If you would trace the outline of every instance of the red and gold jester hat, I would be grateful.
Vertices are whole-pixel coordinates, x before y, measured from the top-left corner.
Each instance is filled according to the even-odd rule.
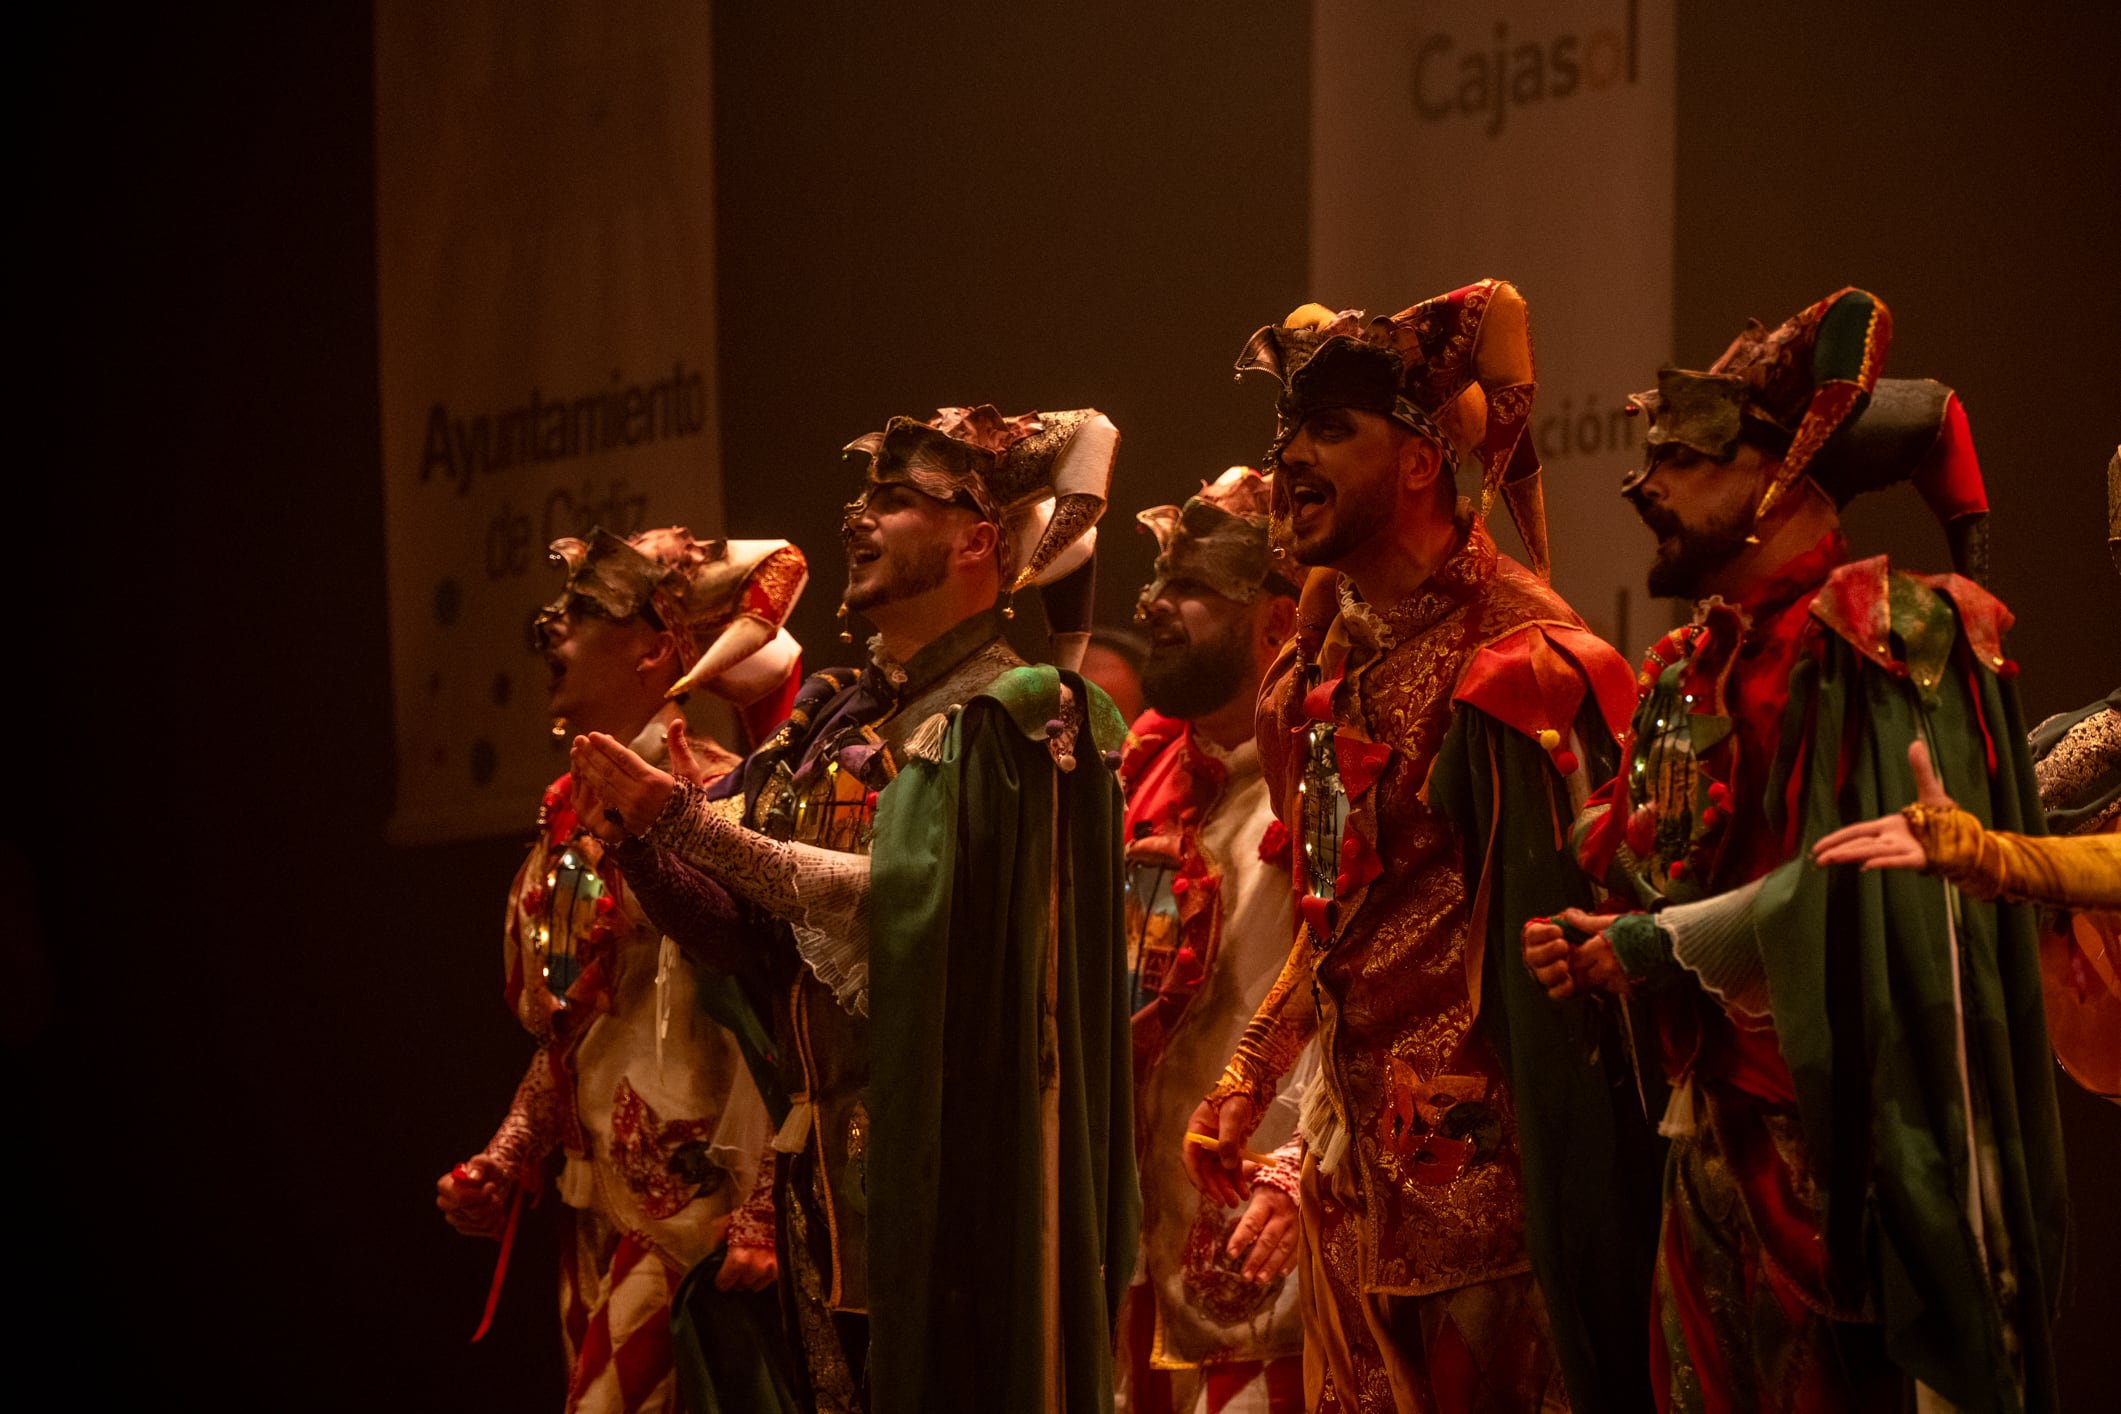
[[[1355,408],[1388,417],[1443,447],[1450,462],[1473,456],[1481,469],[1480,517],[1485,518],[1498,491],[1508,507],[1534,570],[1542,579],[1549,575],[1548,540],[1538,459],[1526,431],[1535,388],[1527,305],[1513,284],[1489,278],[1420,303],[1389,317],[1369,318],[1360,310],[1333,311],[1310,303],[1254,334],[1236,363],[1238,373],[1262,369],[1281,381],[1277,434],[1264,465],[1271,470],[1288,442],[1312,413],[1331,407]]]
[[[783,626],[807,583],[807,563],[798,548],[784,540],[697,540],[684,527],[656,528],[623,539],[597,526],[586,539],[568,537],[551,542],[550,555],[569,570],[559,595],[536,614],[533,633],[565,612],[588,612],[621,621],[638,616],[675,637],[681,661],[691,665],[668,693],[672,698],[702,686],[743,708],[774,700],[789,682],[800,656],[799,646]]]
[[[1078,666],[1089,639],[1095,527],[1105,507],[1120,433],[1096,408],[1005,416],[990,405],[942,408],[932,420],[895,416],[885,427],[847,444],[844,454],[866,458],[864,492],[847,508],[850,523],[876,487],[899,482],[939,501],[965,500],[997,528],[1004,597],[1035,583],[1041,588],[1051,632],[1053,662],[1072,670]]]
[[[1137,512],[1137,521],[1154,534],[1160,547],[1152,579],[1139,596],[1135,616],[1139,621],[1171,581],[1192,581],[1236,602],[1249,603],[1266,593],[1295,597],[1299,592],[1289,579],[1268,534],[1272,482],[1251,467],[1233,466],[1181,506],[1164,505]]]
[[[1953,389],[1932,380],[1880,378],[1891,331],[1890,311],[1876,296],[1851,286],[1809,307],[1771,332],[1753,320],[1708,371],[1661,369],[1657,388],[1630,398],[1631,409],[1648,416],[1646,467],[1623,482],[1623,492],[1638,484],[1660,447],[1674,443],[1721,462],[1733,455],[1748,422],[1790,439],[1788,449],[1754,513],[1757,520],[1802,476],[1812,480],[1840,507],[1864,492],[1911,480],[1947,530],[1956,569],[1985,583],[1987,497],[1963,407]]]

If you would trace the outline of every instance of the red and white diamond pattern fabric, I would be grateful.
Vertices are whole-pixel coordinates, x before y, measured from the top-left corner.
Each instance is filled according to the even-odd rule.
[[[566,1215],[573,1230],[563,1245],[560,1297],[563,1333],[569,1364],[568,1414],[678,1414],[680,1407],[673,1363],[670,1332],[670,1301],[683,1275],[633,1233],[613,1233],[592,1211],[570,1210]]]
[[[1119,1414],[1302,1414],[1304,1407],[1303,1362],[1301,1353],[1260,1361],[1229,1361],[1196,1368],[1164,1369],[1151,1364],[1150,1351],[1154,1342],[1154,1310],[1145,1285],[1136,1284],[1123,1307],[1117,1406]]]

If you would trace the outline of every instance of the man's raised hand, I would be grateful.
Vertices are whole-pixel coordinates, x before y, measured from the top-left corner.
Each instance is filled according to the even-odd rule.
[[[656,820],[676,787],[675,777],[648,764],[629,748],[603,732],[575,737],[570,751],[575,810],[584,827],[607,842],[643,832]]]
[[[1860,864],[1866,870],[1894,868],[1922,870],[1928,862],[1925,848],[1898,812],[1850,825],[1823,836],[1813,847],[1813,863],[1822,866],[1849,863]],[[1909,745],[1908,758],[1917,789],[1917,802],[1926,807],[1943,810],[1955,807],[1932,768],[1925,744],[1918,739]]]

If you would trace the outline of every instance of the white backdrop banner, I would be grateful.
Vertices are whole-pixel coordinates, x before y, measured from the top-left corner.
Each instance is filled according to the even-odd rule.
[[[1666,625],[1647,611],[1641,586],[1653,545],[1616,490],[1640,445],[1641,427],[1623,414],[1626,394],[1652,386],[1672,344],[1675,136],[1673,1],[1657,0],[1315,0],[1312,75],[1311,298],[1384,315],[1484,277],[1509,278],[1528,302],[1538,388],[1530,428],[1544,467],[1555,585],[1589,623],[1632,657]],[[1506,550],[1522,555],[1499,500],[1489,523]]]
[[[376,7],[377,206],[381,406],[398,772],[392,839],[407,844],[528,829],[541,790],[566,764],[549,732],[543,665],[530,649],[528,621],[563,579],[545,553],[549,541],[600,525],[624,535],[657,524],[686,524],[702,537],[720,533],[722,506],[716,407],[712,110],[709,6],[684,0],[567,0],[529,5],[483,0],[437,5],[385,0]]]

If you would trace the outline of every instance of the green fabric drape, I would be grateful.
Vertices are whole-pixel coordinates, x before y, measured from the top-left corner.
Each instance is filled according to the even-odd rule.
[[[1657,1237],[1663,1144],[1654,1131],[1664,1100],[1653,1031],[1645,1020],[1633,1032],[1643,1050],[1639,1077],[1620,1003],[1607,999],[1550,1000],[1522,964],[1521,931],[1526,920],[1572,906],[1590,908],[1594,890],[1566,846],[1572,811],[1563,783],[1535,742],[1462,703],[1429,777],[1429,803],[1453,821],[1466,847],[1468,898],[1474,897],[1490,868],[1479,1022],[1504,1065],[1517,1113],[1529,1253],[1545,1299],[1558,1358],[1577,1414],[1631,1414],[1651,1407],[1648,1371],[1649,1296]],[[1610,778],[1619,758],[1594,702],[1586,701],[1576,724],[1590,780]]]
[[[1802,841],[1796,857],[1768,875],[1753,913],[1780,1049],[1794,1079],[1805,1140],[1821,1187],[1831,1270],[1866,1284],[1894,1362],[1965,1410],[2002,1413],[2020,1408],[2000,1309],[1964,1206],[1970,1172],[1968,1094],[1994,1145],[2003,1231],[1986,1235],[1992,1259],[2005,1244],[2015,1269],[2027,1410],[2053,1410],[2056,1399],[2048,1323],[2056,1302],[2066,1215],[2061,1139],[2038,968],[2035,909],[1971,899],[1920,873],[1811,866],[1811,842],[1843,823],[1888,814],[1916,796],[1906,748],[1920,734],[1948,792],[1988,828],[2043,832],[2017,696],[2008,682],[1973,664],[1963,640],[1931,701],[1829,635],[1821,661],[1797,667],[1768,798],[1783,801],[1794,781]],[[1967,1076],[1962,1080],[1958,1038],[1963,1007]]]
[[[1017,668],[966,705],[946,730],[937,760],[912,755],[880,799],[872,856],[870,1232],[872,1414],[1040,1409],[1044,1378],[1041,1076],[1057,1067],[1059,1086],[1059,1320],[1068,1411],[1110,1411],[1112,1324],[1134,1263],[1140,1211],[1131,1146],[1131,1086],[1120,885],[1119,790],[1090,730],[1077,742],[1075,770],[1056,771],[1042,724],[1061,715],[1060,674],[1048,667]],[[1056,1044],[1042,1045],[1042,992],[1048,934],[1058,950]],[[1065,679],[1102,737],[1118,719],[1103,696],[1070,674]]]
[[[672,1299],[670,1316],[679,1387],[687,1414],[803,1414],[797,1396],[794,1357],[788,1345],[775,1292],[720,1292],[713,1285],[727,1251],[720,1247],[689,1270]]]

